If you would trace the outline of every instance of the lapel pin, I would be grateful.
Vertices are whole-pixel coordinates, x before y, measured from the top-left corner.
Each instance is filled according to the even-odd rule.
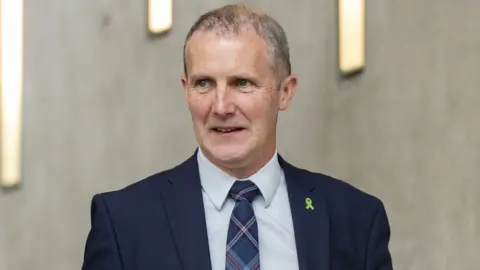
[[[313,202],[312,202],[311,198],[307,197],[305,200],[306,206],[306,210],[314,210]]]

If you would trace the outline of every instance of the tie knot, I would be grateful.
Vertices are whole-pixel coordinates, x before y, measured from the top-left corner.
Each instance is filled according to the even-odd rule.
[[[245,200],[251,203],[256,196],[260,194],[260,192],[258,188],[252,181],[248,180],[243,180],[245,181],[236,181],[232,187],[229,193],[229,196],[236,200],[236,201]]]

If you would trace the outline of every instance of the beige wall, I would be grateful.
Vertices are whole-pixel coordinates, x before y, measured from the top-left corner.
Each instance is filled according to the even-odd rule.
[[[367,0],[367,69],[359,77],[340,79],[336,67],[336,1],[316,0],[291,1],[283,0],[246,1],[271,13],[284,25],[290,39],[294,71],[299,75],[300,87],[291,110],[281,115],[279,148],[286,158],[300,166],[339,177],[379,197],[385,202],[392,226],[391,248],[396,269],[424,270],[478,269],[480,248],[480,180],[480,120],[480,74],[480,2],[471,0],[399,1]],[[233,1],[203,1],[175,0],[174,29],[165,36],[150,40],[145,31],[146,1],[127,1],[25,0],[25,88],[23,169],[24,183],[21,189],[8,193],[0,192],[0,270],[57,270],[79,269],[89,225],[89,208],[91,196],[95,193],[121,187],[180,162],[193,152],[195,143],[180,86],[182,41],[190,25],[198,15],[210,8]]]
[[[480,146],[480,32],[480,1],[454,1],[446,0],[424,1],[391,1],[373,0],[368,2],[368,27],[367,66],[366,73],[354,80],[342,81],[331,79],[335,72],[329,67],[324,67],[329,76],[327,83],[320,84],[324,91],[323,129],[320,168],[350,181],[358,186],[378,195],[384,200],[392,224],[393,236],[391,246],[397,269],[479,269],[480,237]],[[333,43],[329,43],[324,53],[329,56],[335,54]],[[332,27],[326,37],[334,36]],[[327,63],[335,62],[331,56]]]

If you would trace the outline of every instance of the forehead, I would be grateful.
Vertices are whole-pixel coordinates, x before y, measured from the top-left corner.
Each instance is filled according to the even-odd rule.
[[[198,31],[193,34],[187,44],[186,49],[187,70],[195,72],[222,72],[237,71],[244,69],[243,72],[266,72],[266,69],[270,70],[270,63],[268,55],[267,46],[264,40],[253,31],[243,30],[237,34],[235,33],[220,33],[213,31]]]

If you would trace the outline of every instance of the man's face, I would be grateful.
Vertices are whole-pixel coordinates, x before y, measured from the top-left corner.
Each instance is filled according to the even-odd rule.
[[[261,167],[274,153],[276,146],[276,127],[278,111],[286,109],[292,97],[296,87],[296,79],[290,76],[285,79],[280,90],[276,88],[278,82],[270,63],[266,45],[262,38],[252,31],[245,30],[236,35],[219,35],[212,31],[197,31],[191,36],[186,49],[187,77],[181,78],[186,94],[186,99],[193,121],[195,133],[200,146],[205,155],[220,167],[231,169],[240,169],[246,167]]]

